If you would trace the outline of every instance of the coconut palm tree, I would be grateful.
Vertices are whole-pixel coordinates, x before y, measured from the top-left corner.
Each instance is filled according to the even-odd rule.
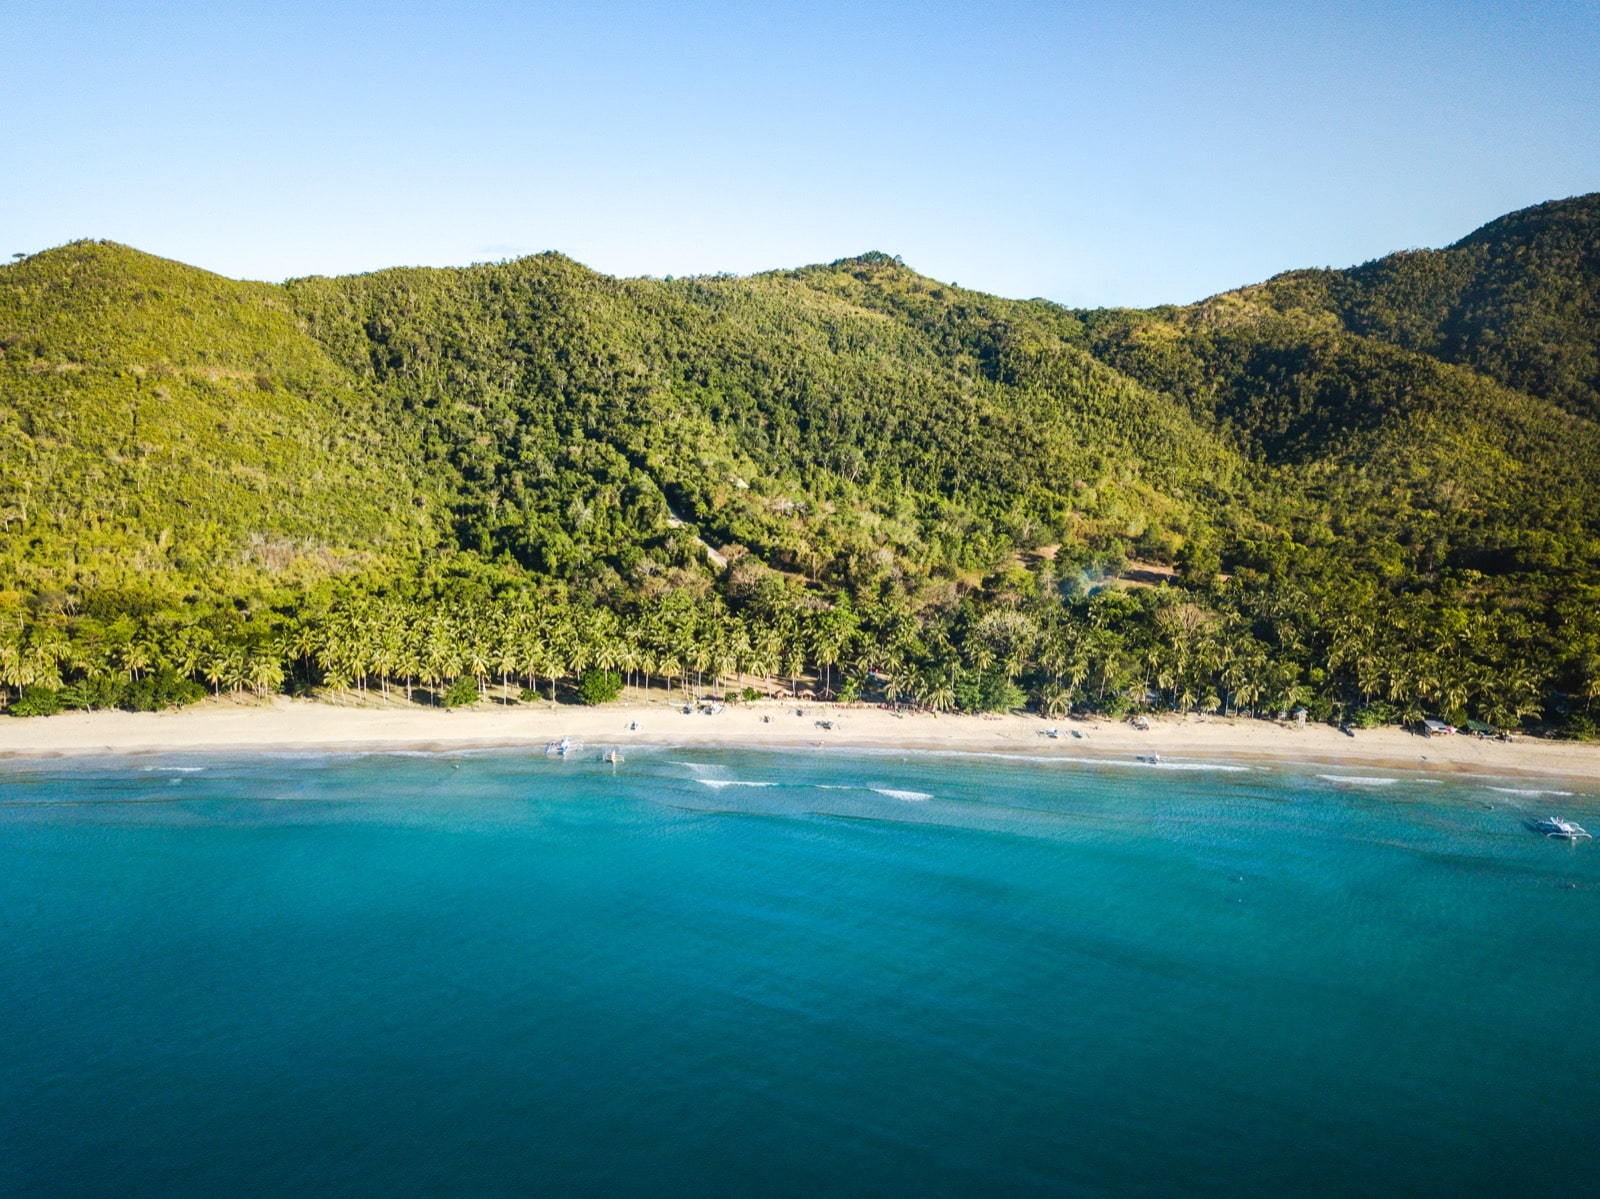
[[[919,676],[915,693],[915,698],[920,705],[936,712],[950,711],[955,705],[955,690],[953,673],[941,668],[936,668]]]
[[[1063,716],[1070,712],[1072,705],[1072,689],[1059,682],[1052,682],[1044,685],[1040,690],[1039,697],[1041,708],[1045,715],[1053,717]]]
[[[251,651],[245,666],[244,677],[254,689],[258,697],[264,698],[269,690],[275,690],[283,683],[284,673],[278,654],[270,646],[261,646]]]
[[[117,665],[124,677],[130,681],[137,681],[143,671],[148,670],[154,658],[149,642],[142,637],[137,637],[119,646],[116,652]]]
[[[669,693],[673,679],[679,677],[683,669],[682,660],[674,653],[669,651],[657,660],[657,671],[667,681]]]
[[[246,653],[242,646],[232,645],[227,648],[223,656],[224,672],[222,682],[228,686],[232,692],[237,693],[243,689],[246,684]]]
[[[462,659],[468,673],[472,674],[476,682],[480,701],[486,697],[486,681],[495,661],[491,647],[481,628],[474,624],[467,627]]]
[[[22,689],[34,682],[33,664],[18,642],[8,640],[0,643],[0,683],[20,695]]]
[[[214,696],[220,696],[220,689],[228,674],[228,667],[226,650],[219,646],[211,649],[203,659],[201,669],[206,682],[213,686]]]
[[[635,676],[642,660],[642,652],[630,634],[623,638],[617,647],[616,668],[622,671],[630,686],[636,685]]]

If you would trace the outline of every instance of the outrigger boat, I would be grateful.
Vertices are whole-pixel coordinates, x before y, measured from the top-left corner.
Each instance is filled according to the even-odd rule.
[[[545,750],[546,755],[566,757],[581,748],[581,743],[565,737],[559,740],[547,743]]]
[[[1591,835],[1578,824],[1558,817],[1546,817],[1535,822],[1535,829],[1548,838],[1575,841],[1582,839],[1592,839]]]
[[[625,759],[617,749],[613,749],[602,756],[602,761],[613,765],[622,763]]]

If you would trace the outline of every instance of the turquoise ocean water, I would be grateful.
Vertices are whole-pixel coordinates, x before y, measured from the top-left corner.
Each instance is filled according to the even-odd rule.
[[[1593,795],[1528,794],[1528,783],[1292,768],[1180,769],[957,756],[685,751],[634,751],[620,767],[512,753],[222,756],[0,763],[0,1187],[5,1195],[1415,1195],[1600,1193],[1600,847],[1545,842],[1522,822],[1552,811],[1600,826]]]

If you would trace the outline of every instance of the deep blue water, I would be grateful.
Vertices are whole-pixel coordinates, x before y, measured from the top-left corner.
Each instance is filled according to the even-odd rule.
[[[510,754],[187,757],[0,764],[0,1186],[5,1195],[1196,1195],[1597,1194],[1600,1112],[1600,847],[1545,842],[1522,822],[1551,810],[1600,826],[1593,795],[1516,795],[1490,780],[1335,781],[1308,770],[1190,771],[985,758],[635,751],[621,767]]]

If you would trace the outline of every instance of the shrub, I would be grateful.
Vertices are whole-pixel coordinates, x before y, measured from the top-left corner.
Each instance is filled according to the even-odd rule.
[[[741,693],[743,699],[747,702],[753,702],[764,697],[764,693],[758,688],[751,686],[746,686]]]
[[[517,697],[519,702],[528,703],[540,702],[547,697],[537,690],[526,687],[520,689]]]
[[[120,705],[123,697],[123,683],[113,676],[103,675],[84,679],[64,687],[60,693],[60,699],[64,708],[71,710],[97,710],[114,708]]]
[[[453,708],[475,704],[480,698],[476,680],[471,676],[460,676],[453,681],[445,691],[442,698],[443,705],[447,708]]]
[[[1190,540],[1177,554],[1177,565],[1185,582],[1197,587],[1209,586],[1215,579],[1222,566],[1220,557],[1210,545]]]
[[[981,673],[967,672],[958,677],[955,687],[955,695],[958,707],[965,712],[985,712],[1008,711],[1025,706],[1026,697],[1019,686],[999,671],[990,670]]]
[[[1359,709],[1351,716],[1350,723],[1358,729],[1369,729],[1396,722],[1397,714],[1389,704],[1379,701]]]
[[[1600,739],[1600,727],[1590,714],[1580,712],[1569,717],[1565,729],[1566,736],[1575,740],[1590,741]]]
[[[1334,705],[1332,700],[1324,696],[1314,696],[1306,700],[1305,705],[1309,721],[1316,723],[1323,723],[1332,719],[1334,714]]]
[[[63,709],[59,693],[55,689],[37,684],[30,684],[22,689],[20,697],[8,708],[12,715],[21,717],[54,715]]]
[[[196,702],[204,697],[205,689],[192,679],[177,674],[169,668],[162,668],[122,687],[119,705],[131,711],[153,711],[182,706]]]
[[[579,680],[578,688],[579,696],[585,704],[596,705],[615,700],[621,693],[623,684],[620,675],[614,671],[591,668],[583,673]]]
[[[1125,693],[1120,691],[1109,694],[1096,704],[1094,709],[1098,714],[1116,719],[1128,714],[1136,708],[1132,698]]]

